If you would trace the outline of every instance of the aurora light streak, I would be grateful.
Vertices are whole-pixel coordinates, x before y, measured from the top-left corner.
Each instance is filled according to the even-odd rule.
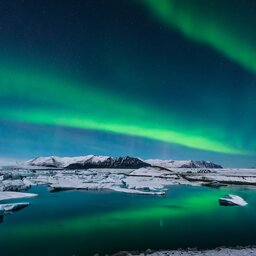
[[[256,2],[251,0],[246,1],[238,0],[231,5],[229,1],[213,0],[135,0],[79,1],[63,0],[61,6],[57,1],[31,0],[17,1],[2,0],[0,4],[1,9],[0,22],[1,35],[0,50],[0,159],[31,158],[40,155],[70,155],[97,154],[118,156],[127,154],[144,158],[187,159],[208,160],[228,166],[255,167],[256,142],[255,138],[256,120],[256,62],[256,38],[254,34]]]
[[[93,90],[92,87],[82,87],[74,83],[52,77],[47,78],[45,75],[36,75],[35,72],[29,73],[12,70],[11,71],[1,69],[0,74],[1,80],[0,97],[5,100],[9,98],[11,105],[2,105],[0,111],[2,119],[18,121],[29,122],[36,124],[59,125],[77,128],[93,129],[129,135],[145,137],[146,138],[179,144],[190,147],[219,152],[235,154],[242,154],[242,151],[233,148],[210,137],[194,133],[191,128],[180,131],[181,126],[176,124],[173,120],[168,121],[169,117],[151,108],[120,99],[109,94]],[[19,107],[15,106],[14,99],[23,102]],[[13,92],[15,92],[15,97],[13,100]]]
[[[255,43],[249,40],[246,36],[242,37],[232,32],[232,27],[229,26],[227,21],[224,25],[222,20],[215,17],[217,16],[212,17],[200,7],[205,4],[201,1],[190,1],[168,0],[161,0],[157,1],[153,0],[138,0],[138,2],[142,2],[151,12],[155,16],[161,21],[170,26],[177,29],[186,36],[198,42],[206,44],[221,52],[229,58],[237,62],[246,68],[256,73],[256,56]],[[221,8],[220,4],[219,8]]]

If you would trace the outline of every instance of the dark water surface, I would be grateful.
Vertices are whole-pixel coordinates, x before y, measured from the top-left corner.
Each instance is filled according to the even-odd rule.
[[[87,255],[113,253],[122,250],[173,249],[190,247],[211,248],[219,246],[256,245],[256,190],[251,190],[241,187],[228,187],[218,190],[205,187],[172,186],[164,197],[155,196],[135,195],[112,192],[69,191],[56,193],[49,193],[46,187],[34,187],[30,192],[38,193],[39,197],[27,199],[12,200],[7,202],[30,202],[30,206],[14,214],[5,216],[3,223],[0,223],[0,256],[25,255]],[[244,207],[222,207],[218,205],[218,198],[230,193],[242,196],[250,205]]]

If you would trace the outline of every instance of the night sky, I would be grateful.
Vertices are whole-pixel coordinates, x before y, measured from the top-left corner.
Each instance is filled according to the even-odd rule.
[[[256,25],[256,0],[250,0],[61,0],[0,0],[0,163],[6,163],[15,159],[19,160],[48,155],[71,156],[88,154],[122,156],[128,155],[146,158],[210,160],[230,167],[256,167],[256,161]]]

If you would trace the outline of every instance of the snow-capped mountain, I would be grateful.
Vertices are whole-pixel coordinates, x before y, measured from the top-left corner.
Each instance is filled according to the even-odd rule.
[[[188,160],[168,160],[152,159],[148,159],[150,160],[145,160],[145,162],[150,164],[153,166],[158,166],[166,168],[222,168],[222,166],[209,161],[203,161],[205,160],[200,161]]]
[[[117,157],[103,156],[85,155],[87,156],[71,157],[59,157],[55,156],[45,157],[40,157],[27,161],[24,165],[39,167],[51,167],[55,168],[76,169],[102,168],[118,168],[136,169],[144,167],[152,166],[156,166],[166,168],[223,168],[219,165],[208,161],[200,161],[186,160],[182,161],[178,160],[163,160],[155,159],[143,160],[139,158],[133,157]]]
[[[86,155],[88,156],[72,157],[59,157],[55,156],[47,157],[40,157],[27,161],[25,164],[30,166],[47,167],[63,168],[70,169],[78,169],[99,168],[128,168],[135,169],[143,167],[147,167],[151,165],[145,162],[144,162],[138,158],[132,157],[126,156],[128,157],[118,157],[116,158],[108,156],[102,156]]]

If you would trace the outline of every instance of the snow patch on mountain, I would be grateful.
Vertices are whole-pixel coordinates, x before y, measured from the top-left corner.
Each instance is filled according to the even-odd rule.
[[[223,167],[219,165],[211,162],[202,160],[203,161],[185,160],[169,160],[151,159],[147,159],[149,160],[145,160],[145,162],[150,164],[153,166],[158,166],[166,168],[207,168],[221,168]]]
[[[101,168],[138,168],[145,167],[151,165],[144,162],[138,158],[132,157],[126,156],[128,157],[120,157],[116,158],[108,156],[102,156],[86,155],[88,156],[70,157],[59,157],[55,156],[45,157],[39,157],[25,162],[25,165],[31,166],[59,168],[76,169]]]
[[[165,160],[155,159],[143,160],[139,158],[133,157],[117,157],[103,156],[85,155],[87,156],[69,157],[60,157],[56,156],[44,157],[39,157],[25,162],[25,165],[32,166],[43,167],[56,168],[77,169],[100,168],[134,168],[136,169],[144,167],[153,166],[158,166],[164,168],[223,168],[219,165],[209,161],[179,160]]]

